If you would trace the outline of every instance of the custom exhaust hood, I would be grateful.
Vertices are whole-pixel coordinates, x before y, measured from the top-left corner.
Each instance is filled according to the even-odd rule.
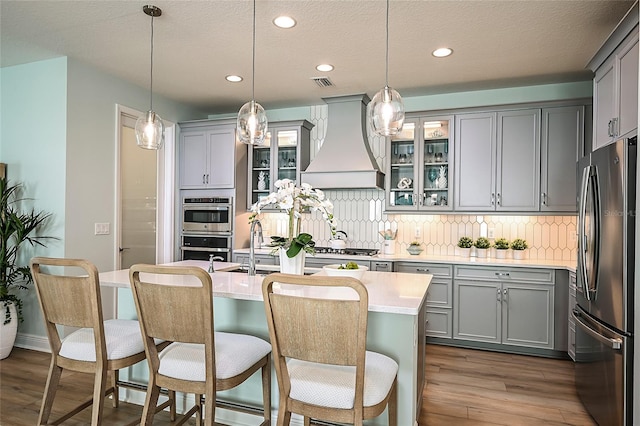
[[[366,94],[357,95],[323,98],[328,105],[328,120],[327,129],[324,141],[318,152],[305,171],[301,173],[301,181],[321,189],[369,189],[373,188],[382,189],[384,185],[384,175],[379,169],[367,139],[366,122],[367,117],[366,109],[370,100]]]

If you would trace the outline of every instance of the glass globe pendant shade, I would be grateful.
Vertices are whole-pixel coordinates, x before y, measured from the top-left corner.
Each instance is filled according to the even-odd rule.
[[[135,132],[138,146],[145,149],[156,150],[161,149],[164,144],[164,124],[159,115],[150,110],[145,115],[138,118],[135,127]]]
[[[388,86],[384,86],[373,98],[370,104],[369,111],[371,124],[375,133],[381,136],[393,136],[401,132],[405,117],[405,112],[402,99],[398,92]]]
[[[267,116],[263,107],[253,100],[244,104],[239,111],[237,121],[238,137],[242,143],[253,145],[260,145],[264,144],[266,138],[268,126]]]

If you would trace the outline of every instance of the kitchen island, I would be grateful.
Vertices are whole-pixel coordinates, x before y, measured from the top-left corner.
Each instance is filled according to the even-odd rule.
[[[398,362],[398,424],[416,426],[420,407],[424,383],[425,347],[425,304],[431,276],[406,273],[373,272],[367,271],[361,280],[367,288],[369,295],[369,313],[367,333],[367,349],[385,354]],[[249,276],[243,273],[221,271],[236,266],[221,262],[213,262],[217,271],[211,274],[213,284],[216,331],[245,333],[269,340],[262,295],[262,285],[263,275]],[[118,287],[118,317],[123,318],[135,318],[136,314],[129,286],[128,270],[100,273],[101,285],[105,287]],[[260,380],[257,375],[233,390],[218,393],[219,399],[259,407],[262,399]],[[249,425],[253,419],[247,420],[238,414],[224,411],[219,415],[221,421],[236,425]],[[136,367],[129,372],[129,379],[136,381],[146,381],[146,365]],[[193,265],[208,269],[208,262],[195,261],[174,262],[168,265]],[[278,401],[277,382],[273,371],[272,405],[276,410]],[[387,412],[365,424],[373,425],[387,425]],[[142,403],[141,395],[137,393],[126,396],[131,402]],[[187,280],[180,285],[193,285]],[[275,422],[276,412],[271,414]]]

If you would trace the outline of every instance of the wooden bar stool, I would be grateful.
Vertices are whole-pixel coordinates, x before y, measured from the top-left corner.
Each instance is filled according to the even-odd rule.
[[[368,313],[368,294],[365,286],[355,278],[293,275],[275,273],[267,276],[263,282],[263,294],[280,395],[277,426],[289,425],[291,413],[303,415],[305,425],[309,425],[311,419],[362,425],[364,419],[378,417],[388,405],[389,425],[397,426],[397,397],[396,388],[398,364],[387,356],[366,350],[366,336]],[[281,290],[273,290],[276,283],[281,284]],[[326,297],[331,294],[332,300]]]
[[[36,257],[31,260],[30,265],[40,305],[44,318],[52,354],[51,362],[38,421],[39,426],[48,423],[59,382],[64,369],[95,375],[93,396],[55,421],[55,425],[70,418],[93,404],[91,425],[101,425],[104,397],[113,394],[113,406],[118,407],[118,370],[135,364],[145,359],[144,345],[138,321],[117,319],[104,321],[100,294],[98,272],[93,264],[85,260]],[[53,274],[49,269],[53,267],[78,268],[84,271],[83,276],[73,276],[61,274]],[[75,327],[80,329],[61,339],[56,325]],[[111,376],[112,386],[107,389],[107,375]],[[168,405],[173,401],[167,401],[163,407]]]
[[[195,413],[197,424],[213,425],[215,420],[216,392],[233,388],[244,382],[259,369],[262,373],[263,409],[264,420],[261,425],[270,425],[271,411],[271,344],[257,337],[240,334],[214,332],[213,294],[211,276],[203,269],[196,267],[159,266],[138,264],[130,267],[130,280],[141,329],[143,334],[149,367],[149,384],[141,424],[152,425],[160,387],[182,392],[195,394],[195,405],[184,415],[179,424],[187,420]],[[173,342],[163,350],[159,352],[153,343],[154,337]],[[201,400],[203,395],[205,408],[203,413]],[[239,411],[249,412],[239,407]]]

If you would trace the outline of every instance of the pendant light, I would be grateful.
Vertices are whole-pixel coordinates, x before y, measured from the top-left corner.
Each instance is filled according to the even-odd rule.
[[[256,15],[256,2],[253,0],[253,31],[252,62],[252,100],[244,104],[239,111],[237,119],[237,132],[239,140],[245,144],[254,145],[260,145],[264,144],[266,137],[268,125],[266,114],[263,107],[255,101],[255,47]]]
[[[154,18],[161,16],[162,12],[160,8],[152,5],[145,5],[143,8],[144,13],[151,17],[151,36],[150,87],[150,110],[143,116],[139,117],[136,122],[135,129],[137,144],[140,148],[157,150],[162,148],[164,143],[164,124],[161,118],[153,110],[153,44],[154,39],[153,26]]]
[[[381,136],[393,136],[399,133],[402,129],[405,116],[405,112],[402,99],[398,92],[388,86],[389,42],[389,0],[387,0],[386,9],[386,76],[385,87],[375,94],[369,106],[369,116],[371,124],[375,133]]]

